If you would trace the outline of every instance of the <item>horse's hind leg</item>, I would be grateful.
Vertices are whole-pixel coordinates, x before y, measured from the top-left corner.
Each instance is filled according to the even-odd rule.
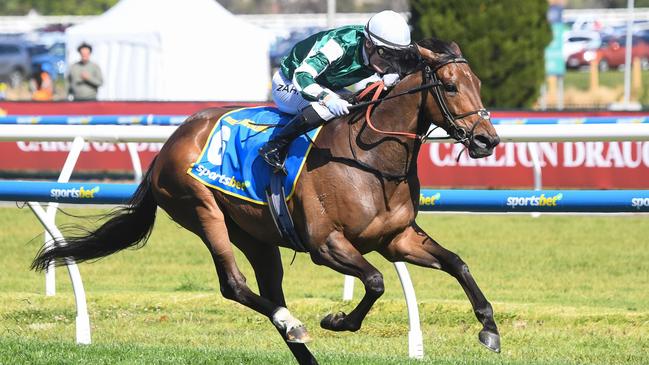
[[[257,241],[251,236],[233,224],[228,225],[232,242],[242,251],[253,267],[261,296],[270,300],[274,303],[281,307],[286,308],[286,303],[282,287],[283,274],[283,270],[279,248],[275,246],[270,246]],[[304,327],[295,327],[290,335],[287,334],[286,328],[280,328],[276,328],[300,365],[306,364],[310,365],[318,363],[304,343],[309,341],[309,336]],[[288,342],[294,340],[299,337],[299,342]]]
[[[417,226],[413,225],[407,229],[379,252],[390,261],[405,261],[420,266],[443,270],[456,278],[464,290],[472,305],[475,315],[483,325],[483,329],[479,333],[479,341],[492,351],[500,352],[500,339],[497,327],[494,319],[492,306],[487,300],[473,278],[468,267],[459,256],[441,246]]]
[[[341,232],[334,231],[327,237],[326,242],[317,249],[311,252],[311,257],[314,263],[327,266],[341,273],[359,278],[363,282],[365,289],[365,294],[357,306],[348,314],[340,312],[326,316],[321,322],[321,327],[335,331],[357,331],[361,326],[362,322],[374,303],[384,293],[384,286],[382,274],[366,260],[356,248],[345,238]]]
[[[271,318],[280,307],[271,301],[252,292],[246,283],[246,279],[237,266],[225,221],[224,215],[216,202],[213,194],[208,188],[188,178],[188,182],[185,187],[184,196],[180,198],[165,195],[161,193],[157,198],[158,204],[177,222],[201,238],[211,253],[219,280],[221,294],[226,298],[233,300]]]

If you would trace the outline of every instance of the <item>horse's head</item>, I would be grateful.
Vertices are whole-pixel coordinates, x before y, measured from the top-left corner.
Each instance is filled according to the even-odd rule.
[[[433,84],[426,100],[425,110],[432,123],[444,129],[450,136],[464,145],[468,149],[470,157],[479,158],[491,155],[495,146],[499,144],[500,140],[490,120],[490,115],[483,105],[480,96],[480,81],[470,68],[467,61],[463,58],[459,47],[453,42],[449,43],[434,39],[428,39],[419,42],[418,47],[421,58],[419,66],[423,84]]]

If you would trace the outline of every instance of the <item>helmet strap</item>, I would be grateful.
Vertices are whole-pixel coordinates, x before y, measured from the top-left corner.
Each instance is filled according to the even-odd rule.
[[[368,65],[370,65],[372,56],[377,53],[376,45],[374,43],[370,38],[367,38],[367,42],[369,42],[369,46],[368,47],[366,42],[363,42],[363,47],[367,61]]]

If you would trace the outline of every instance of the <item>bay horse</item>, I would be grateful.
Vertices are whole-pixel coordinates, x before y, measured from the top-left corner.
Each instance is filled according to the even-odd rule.
[[[415,221],[418,210],[420,185],[417,174],[417,154],[431,123],[442,128],[453,138],[463,144],[473,159],[491,155],[499,139],[480,98],[480,82],[455,44],[429,39],[418,43],[419,60],[416,67],[388,92],[384,100],[376,104],[369,123],[365,114],[356,112],[328,123],[319,133],[288,205],[298,234],[315,264],[328,266],[339,273],[356,277],[364,283],[365,294],[349,315],[342,312],[327,315],[320,323],[321,327],[334,331],[357,331],[373,304],[384,292],[383,275],[362,256],[374,250],[391,262],[402,261],[425,267],[442,270],[455,277],[467,295],[476,316],[483,326],[478,336],[480,342],[495,352],[500,352],[500,340],[491,305],[478,287],[467,266],[456,254],[444,248],[419,227]],[[201,238],[211,254],[216,270],[222,295],[254,310],[270,319],[300,364],[317,364],[305,343],[311,339],[305,326],[288,311],[282,287],[283,269],[278,245],[287,247],[276,228],[267,207],[251,203],[209,188],[188,175],[186,171],[197,159],[215,123],[229,108],[209,108],[193,114],[171,135],[150,167],[129,204],[110,215],[110,219],[93,232],[67,239],[67,246],[57,243],[53,249],[40,251],[31,266],[42,271],[52,262],[61,265],[71,258],[78,262],[103,257],[129,247],[145,244],[153,228],[157,207],[161,207],[175,221]],[[239,248],[250,262],[258,283],[259,295],[249,288],[235,261],[232,244]]]

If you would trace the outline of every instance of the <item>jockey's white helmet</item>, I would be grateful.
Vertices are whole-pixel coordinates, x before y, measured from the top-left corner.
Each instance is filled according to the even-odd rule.
[[[393,11],[389,10],[385,10],[371,17],[365,27],[365,35],[370,41],[376,45],[394,49],[399,49],[408,47],[411,44],[410,29],[404,17]]]

